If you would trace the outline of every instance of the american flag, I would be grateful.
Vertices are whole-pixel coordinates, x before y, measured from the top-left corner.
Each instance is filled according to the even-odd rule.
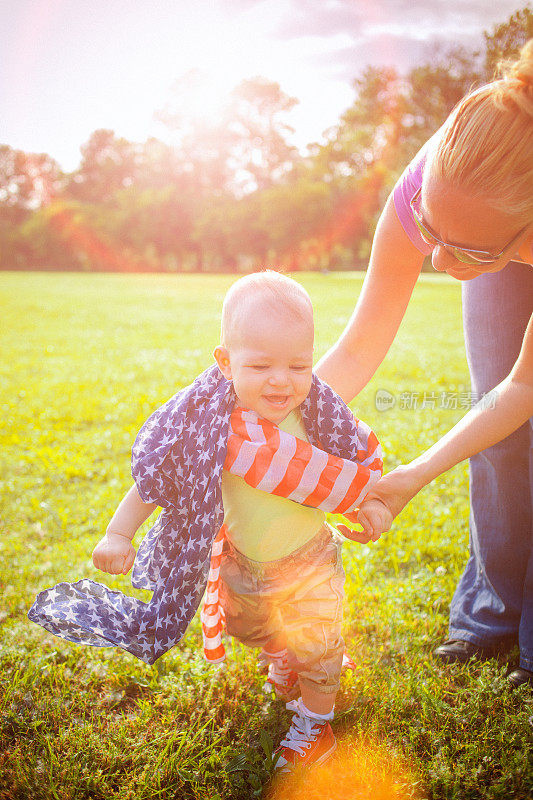
[[[300,409],[310,443],[300,441],[248,410],[236,409],[233,387],[214,365],[152,414],[139,433],[132,449],[132,472],[142,501],[159,504],[163,510],[139,547],[132,575],[132,586],[154,592],[147,603],[85,578],[75,583],[61,583],[40,593],[28,613],[29,618],[53,633],[75,643],[97,646],[119,646],[151,665],[182,638],[204,595],[210,570],[213,541],[221,529],[224,515],[221,493],[221,474],[224,466],[257,487],[329,511],[350,511],[382,474],[381,448],[373,432],[353,415],[333,390],[313,375],[311,390]],[[361,462],[351,467],[352,481],[343,460]]]
[[[235,408],[231,414],[227,450],[224,469],[240,476],[250,485],[263,491],[312,507],[320,507],[323,511],[342,514],[354,510],[381,474],[382,469],[381,450],[375,434],[368,429],[363,443],[360,429],[358,450],[350,461],[320,449],[279,429],[276,425],[258,416],[254,411]],[[225,660],[225,652],[221,635],[224,625],[224,610],[219,601],[219,573],[226,530],[223,525],[213,543],[206,595],[201,615],[205,658],[213,663]],[[358,422],[361,429],[364,423]]]

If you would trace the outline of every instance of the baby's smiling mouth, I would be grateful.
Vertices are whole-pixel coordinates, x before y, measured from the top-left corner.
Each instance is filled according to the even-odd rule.
[[[283,405],[289,400],[289,395],[274,394],[270,395],[264,395],[265,399],[269,402],[275,405]]]

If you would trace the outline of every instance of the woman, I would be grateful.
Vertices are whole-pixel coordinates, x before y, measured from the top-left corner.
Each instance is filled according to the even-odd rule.
[[[342,337],[320,362],[318,373],[349,401],[365,386],[385,356],[402,320],[425,255],[431,253],[433,268],[462,281],[465,342],[474,395],[492,394],[469,412],[445,437],[407,466],[398,467],[382,479],[362,505],[359,518],[367,538],[377,538],[423,485],[470,455],[470,557],[450,607],[450,639],[434,651],[443,661],[466,661],[474,656],[487,657],[520,641],[520,667],[509,676],[513,685],[533,681],[533,427],[533,178],[533,43],[530,39],[503,78],[477,90],[463,100],[402,175],[386,205],[376,230],[369,268],[356,309]]]

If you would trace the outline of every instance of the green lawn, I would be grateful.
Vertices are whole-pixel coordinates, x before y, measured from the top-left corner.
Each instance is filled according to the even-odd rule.
[[[60,581],[90,577],[146,599],[149,593],[132,590],[129,578],[99,574],[92,565],[91,552],[130,481],[129,452],[136,432],[149,413],[208,366],[218,338],[220,306],[231,276],[0,273],[2,307],[0,389],[3,423],[1,427],[0,616],[0,798],[57,799],[240,798],[267,797],[327,797],[318,776],[305,785],[269,786],[267,753],[286,730],[290,717],[282,705],[265,701],[253,653],[234,644],[225,671],[213,671],[200,657],[200,626],[196,619],[181,644],[151,667],[118,650],[82,648],[56,638],[27,620],[26,613],[37,592]],[[468,494],[466,465],[461,465],[423,491],[400,516],[390,533],[369,548],[347,543],[344,550],[346,572],[345,639],[359,669],[344,676],[334,728],[342,748],[330,775],[331,797],[342,798],[529,798],[533,791],[532,737],[533,697],[525,688],[511,693],[505,683],[506,661],[443,669],[431,656],[432,647],[446,635],[448,606],[468,550]],[[459,284],[439,276],[422,276],[406,318],[384,364],[352,408],[375,429],[384,447],[386,470],[415,456],[465,413],[469,385],[462,338]],[[315,305],[317,358],[336,340],[352,310],[362,284],[360,274],[304,274],[296,276],[308,289]],[[377,411],[374,394],[382,388],[394,394],[394,408]]]

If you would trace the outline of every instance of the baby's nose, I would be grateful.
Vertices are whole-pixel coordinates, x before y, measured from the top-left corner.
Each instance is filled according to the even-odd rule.
[[[272,385],[281,386],[286,386],[288,383],[288,373],[284,370],[281,369],[277,370],[273,370],[269,377],[269,381]]]

